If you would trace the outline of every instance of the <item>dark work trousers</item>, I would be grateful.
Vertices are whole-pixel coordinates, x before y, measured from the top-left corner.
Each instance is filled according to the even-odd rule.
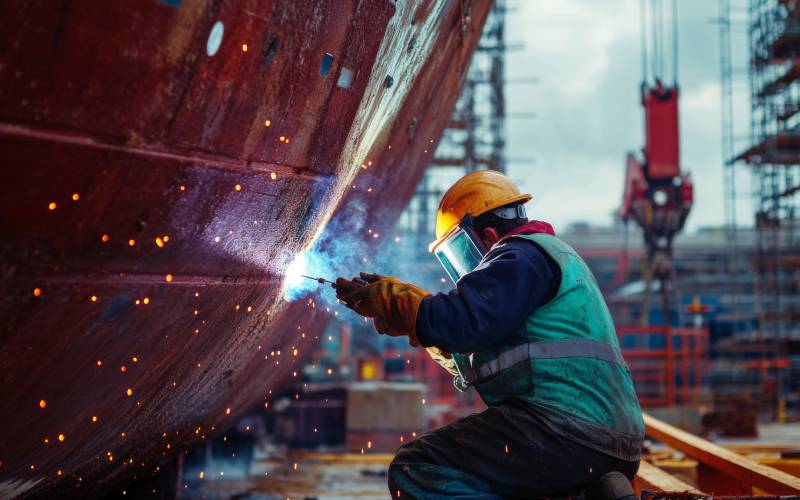
[[[466,499],[525,498],[568,493],[612,470],[619,471],[632,480],[640,462],[623,461],[562,438],[547,430],[541,420],[522,401],[510,401],[458,420],[400,447],[389,468],[388,477],[390,492],[393,498],[451,498]]]

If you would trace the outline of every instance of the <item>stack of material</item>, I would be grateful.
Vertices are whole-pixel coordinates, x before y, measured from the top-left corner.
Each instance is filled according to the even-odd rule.
[[[423,407],[425,385],[414,383],[368,382],[349,384],[347,397],[346,446],[349,451],[366,452],[394,451],[404,442],[411,440],[422,430],[424,420]]]

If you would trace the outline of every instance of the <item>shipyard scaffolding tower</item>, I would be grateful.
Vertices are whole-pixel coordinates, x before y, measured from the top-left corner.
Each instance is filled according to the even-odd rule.
[[[426,172],[400,221],[405,232],[419,241],[420,249],[427,250],[427,243],[433,239],[435,216],[439,201],[446,187],[463,175],[476,170],[489,169],[505,172],[505,123],[506,117],[504,87],[504,64],[506,48],[505,29],[506,1],[495,0],[484,27],[479,45],[474,55],[461,92],[450,120],[442,136]]]
[[[800,197],[800,3],[796,0],[722,0],[721,5],[721,65],[723,104],[723,153],[726,157],[725,178],[728,227],[731,235],[731,260],[746,258],[753,267],[755,279],[754,288],[755,321],[751,328],[739,328],[721,347],[721,351],[744,366],[739,375],[744,386],[749,388],[758,412],[782,419],[788,414],[800,417],[800,258],[800,240],[798,212]],[[749,49],[747,68],[750,94],[749,127],[746,146],[740,146],[737,130],[743,115],[735,111],[736,70],[731,60],[731,34],[740,25],[746,27]],[[742,205],[741,181],[735,175],[742,165],[746,167],[751,179],[750,194],[758,240],[755,252],[739,256],[737,207]]]

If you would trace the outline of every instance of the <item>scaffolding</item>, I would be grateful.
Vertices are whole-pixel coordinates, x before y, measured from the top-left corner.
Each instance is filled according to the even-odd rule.
[[[753,289],[752,266],[749,258],[753,247],[750,227],[743,228],[742,221],[751,219],[747,213],[752,203],[750,176],[746,166],[733,160],[737,153],[746,149],[751,141],[750,114],[749,54],[748,25],[748,0],[719,0],[720,91],[721,101],[721,147],[724,164],[723,173],[725,228],[729,247],[725,261],[728,286],[721,287],[730,309],[733,336],[751,336],[756,330],[755,308],[751,300],[740,301],[742,287]]]
[[[440,199],[443,194],[443,188],[465,174],[476,170],[489,169],[505,172],[506,166],[505,152],[506,136],[505,84],[504,73],[505,52],[508,47],[505,38],[506,1],[495,0],[486,22],[479,45],[474,55],[464,84],[454,110],[426,172],[400,221],[401,227],[421,241],[428,241],[434,233],[435,213]]]
[[[751,54],[751,118],[752,146],[736,157],[750,165],[756,178],[755,188],[756,200],[755,224],[759,232],[759,251],[756,261],[761,299],[760,322],[765,333],[783,338],[800,335],[800,311],[798,301],[799,240],[797,232],[800,184],[800,10],[796,1],[751,0],[749,31]]]
[[[748,367],[744,377],[756,386],[758,395],[772,394],[760,408],[771,407],[773,415],[781,420],[785,415],[787,402],[796,412],[800,411],[800,381],[790,375],[800,369],[797,345],[800,340],[800,235],[797,230],[800,204],[800,3],[796,0],[720,0],[720,36],[723,154],[726,161],[724,173],[726,219],[731,245],[729,261],[733,272],[745,258],[754,269],[757,321],[737,331],[721,348]],[[757,235],[755,252],[744,253],[738,243],[741,220],[739,213],[743,201],[751,203]],[[737,68],[734,47],[737,30],[742,30],[748,45],[749,60]],[[748,84],[750,108],[745,112],[737,112],[737,93],[745,76]],[[742,179],[737,173],[746,170],[751,181],[750,193],[742,195]],[[746,134],[739,132],[743,124],[750,124]]]

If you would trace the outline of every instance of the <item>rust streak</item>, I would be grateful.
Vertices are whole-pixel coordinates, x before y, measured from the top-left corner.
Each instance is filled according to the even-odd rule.
[[[166,274],[110,273],[74,273],[68,274],[30,277],[32,276],[18,276],[13,279],[19,281],[29,282],[35,279],[37,282],[56,283],[117,284],[144,284],[172,286],[177,285],[199,285],[203,286],[216,285],[273,285],[281,283],[282,278],[272,275],[245,276],[211,275],[175,275],[169,283],[165,279]]]
[[[287,176],[310,180],[325,178],[334,179],[335,175],[317,173],[305,166],[295,166],[283,164],[245,160],[195,151],[180,151],[160,149],[151,145],[143,145],[137,146],[116,144],[91,136],[72,132],[49,130],[38,128],[32,128],[14,124],[0,122],[0,135],[29,138],[119,152],[146,157],[166,159],[184,163],[198,164],[231,171],[254,173],[254,172],[275,173],[281,176]]]

